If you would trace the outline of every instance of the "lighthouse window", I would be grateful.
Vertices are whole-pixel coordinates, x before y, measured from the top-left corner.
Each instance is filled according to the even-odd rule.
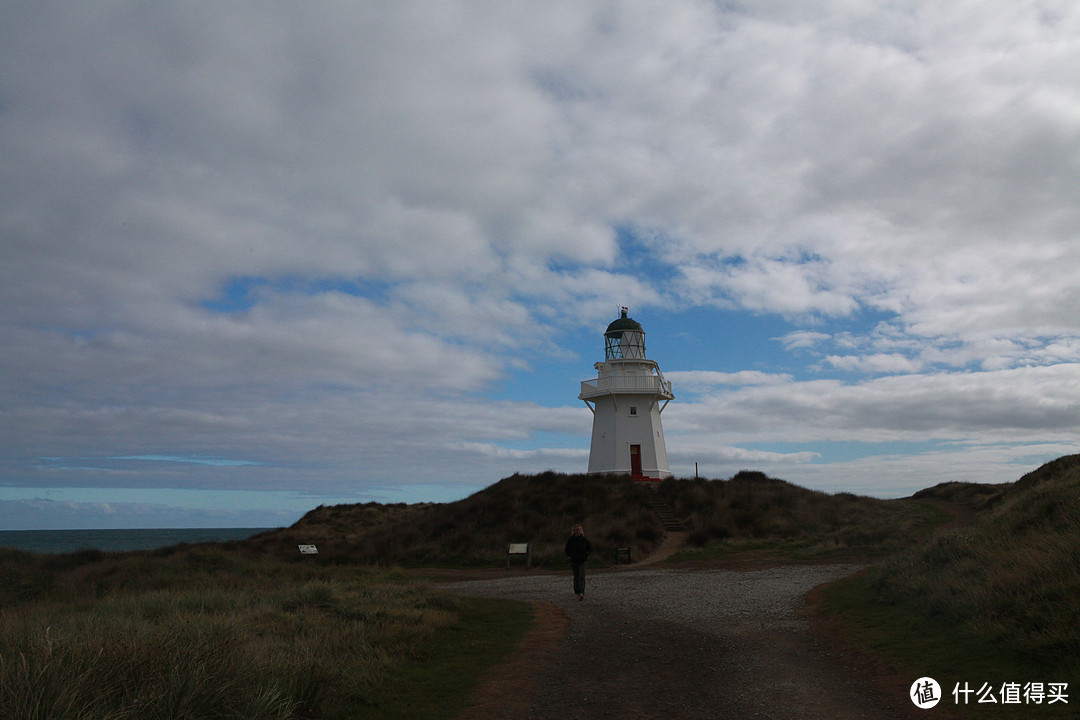
[[[632,417],[637,415],[637,407],[635,406],[630,406],[629,409],[629,413]]]

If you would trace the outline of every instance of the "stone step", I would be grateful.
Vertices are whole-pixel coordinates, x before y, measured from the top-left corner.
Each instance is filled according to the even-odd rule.
[[[650,502],[651,508],[666,532],[682,532],[686,530],[684,523],[677,516],[671,507],[661,498],[657,497],[653,497]]]

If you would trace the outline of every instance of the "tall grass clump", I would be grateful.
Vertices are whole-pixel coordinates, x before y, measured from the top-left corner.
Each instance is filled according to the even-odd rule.
[[[1021,478],[989,508],[978,514],[970,525],[936,537],[925,545],[900,555],[874,572],[872,588],[880,602],[904,608],[935,624],[950,626],[1039,663],[1080,663],[1080,602],[1080,464],[1080,454],[1058,459]]]
[[[395,668],[422,654],[433,637],[456,624],[470,600],[454,598],[379,570],[278,563],[207,545],[156,553],[104,554],[74,558],[0,550],[0,717],[24,720],[132,720],[344,718],[354,716]]]
[[[613,557],[615,547],[632,546],[636,554],[645,555],[659,544],[663,533],[649,506],[650,490],[624,475],[600,476],[546,472],[536,475],[512,475],[460,501],[442,504],[379,506],[374,504],[321,507],[312,511],[292,527],[246,541],[248,547],[265,552],[282,552],[301,543],[318,543],[321,561],[418,567],[425,566],[490,567],[505,564],[507,543],[531,542],[534,567],[565,563],[563,549],[573,523],[583,523],[594,548],[594,557],[601,563]]]
[[[760,473],[744,471],[729,480],[666,480],[660,483],[634,482],[629,476],[547,473],[511,476],[461,501],[443,504],[395,505],[344,505],[316,508],[290,528],[273,531],[242,543],[249,551],[296,556],[296,544],[317,543],[322,562],[373,564],[412,567],[495,567],[505,563],[507,543],[531,542],[534,567],[564,563],[563,548],[573,523],[583,522],[598,564],[611,561],[616,548],[629,546],[636,557],[646,556],[661,543],[664,533],[650,503],[658,494],[688,526],[688,545],[713,554],[752,553],[755,542],[792,559],[835,557],[845,553],[884,554],[918,541],[949,516],[942,511],[910,499],[883,501],[844,493],[833,495],[805,489]]]
[[[810,556],[854,551],[878,554],[891,552],[921,539],[947,516],[940,511],[910,500],[881,500],[844,493],[834,495],[802,488],[759,472],[743,471],[728,480],[666,480],[659,488],[660,495],[684,521],[688,531],[688,545],[693,548],[738,550],[757,545],[798,550]]]

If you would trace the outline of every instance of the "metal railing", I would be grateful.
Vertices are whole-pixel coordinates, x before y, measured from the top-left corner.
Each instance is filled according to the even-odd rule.
[[[672,395],[671,383],[660,379],[658,376],[615,376],[590,379],[581,382],[581,396],[587,396],[611,392],[654,392],[663,395]]]

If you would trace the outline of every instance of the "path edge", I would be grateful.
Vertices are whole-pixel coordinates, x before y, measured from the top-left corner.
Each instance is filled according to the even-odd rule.
[[[487,672],[470,696],[466,709],[457,720],[504,720],[515,717],[524,717],[531,708],[535,690],[535,680],[555,659],[570,627],[570,618],[562,609],[549,602],[530,601],[533,611],[533,625],[510,653]]]

